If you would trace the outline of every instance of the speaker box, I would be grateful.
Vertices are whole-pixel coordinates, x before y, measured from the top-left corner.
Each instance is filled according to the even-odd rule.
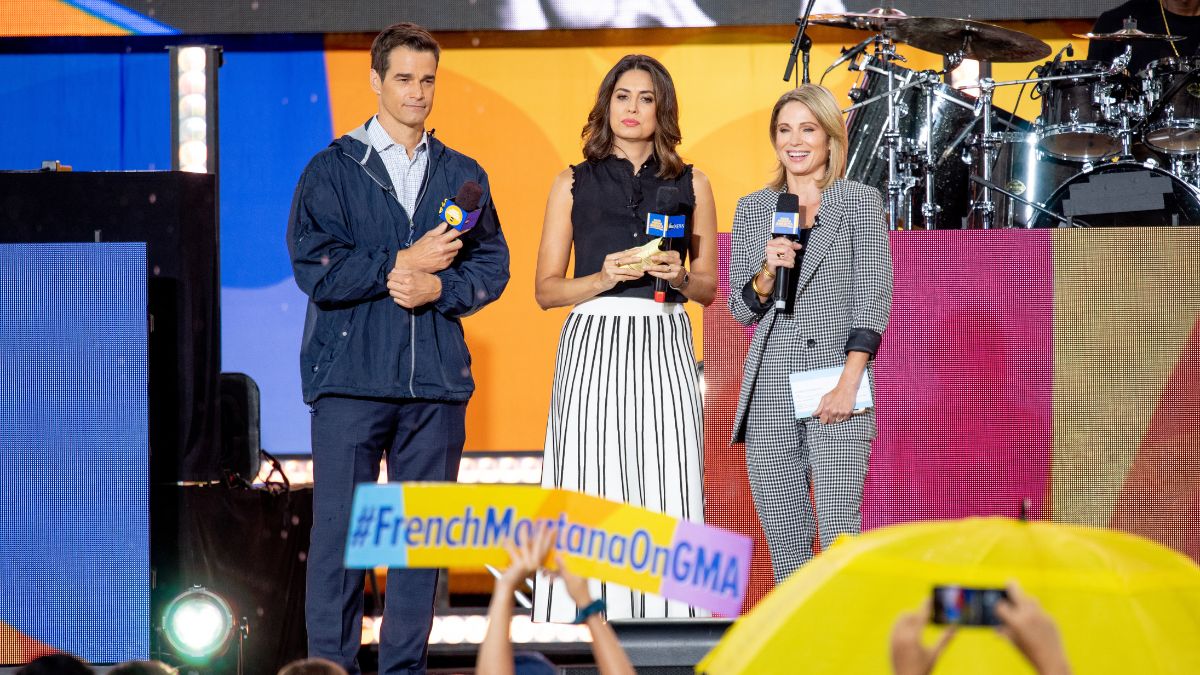
[[[37,242],[147,242],[149,357],[149,430],[151,453],[151,479],[156,482],[220,480],[220,415],[218,379],[220,370],[219,268],[215,175],[177,172],[0,172],[0,243]]]

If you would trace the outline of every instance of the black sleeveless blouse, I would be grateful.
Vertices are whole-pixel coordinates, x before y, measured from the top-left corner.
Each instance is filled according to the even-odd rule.
[[[574,271],[575,279],[600,272],[605,257],[612,253],[643,245],[653,238],[645,234],[647,214],[655,208],[658,187],[669,186],[677,188],[683,214],[687,217],[685,236],[672,242],[686,262],[692,230],[692,219],[695,203],[692,181],[692,165],[686,165],[680,175],[671,179],[662,179],[655,175],[660,167],[653,156],[635,173],[629,160],[611,155],[600,161],[586,161],[571,167],[574,174],[572,220],[575,263]],[[653,299],[654,277],[647,274],[635,281],[623,282],[598,295]],[[677,291],[668,288],[666,302],[686,302],[686,297]]]

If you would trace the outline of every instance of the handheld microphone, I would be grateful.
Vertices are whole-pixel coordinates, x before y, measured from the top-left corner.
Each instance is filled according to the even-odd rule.
[[[789,193],[782,193],[778,198],[776,209],[772,217],[772,236],[783,236],[793,242],[800,241],[802,234],[808,231],[801,229],[801,209],[797,195]],[[789,293],[792,269],[779,267],[776,274],[774,294],[776,312],[789,313],[792,305]]]
[[[657,189],[654,211],[647,214],[646,235],[663,238],[659,250],[668,251],[674,249],[674,240],[685,236],[686,216],[680,214],[681,208],[678,188],[671,186],[662,186]],[[655,277],[654,298],[656,302],[665,303],[669,283],[664,279]]]
[[[864,40],[853,47],[847,49],[843,48],[841,56],[833,62],[825,71],[826,75],[837,67],[849,60],[853,59],[865,52],[870,45],[876,38],[873,36]],[[851,70],[856,69],[851,66]]]
[[[468,231],[477,223],[480,213],[480,203],[483,196],[483,188],[478,182],[469,180],[463,183],[455,197],[444,199],[439,208],[439,218],[455,229],[464,232]]]

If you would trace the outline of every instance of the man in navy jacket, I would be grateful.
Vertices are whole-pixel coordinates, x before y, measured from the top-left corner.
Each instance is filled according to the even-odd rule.
[[[308,559],[306,619],[310,656],[328,658],[357,674],[365,573],[343,567],[351,504],[356,483],[375,481],[384,455],[390,481],[455,481],[465,438],[465,406],[475,387],[460,319],[498,298],[509,280],[509,256],[485,173],[477,162],[439,142],[423,125],[432,108],[440,47],[428,32],[412,24],[396,24],[378,34],[372,47],[371,84],[379,99],[378,114],[316,155],[301,174],[286,234],[297,285],[310,297],[300,357],[303,396],[311,407],[314,474],[314,522]],[[380,637],[380,673],[424,672],[438,571],[394,568],[388,572],[386,609]],[[466,180],[483,186],[478,223],[464,235],[450,228],[438,216],[441,200],[454,196]]]

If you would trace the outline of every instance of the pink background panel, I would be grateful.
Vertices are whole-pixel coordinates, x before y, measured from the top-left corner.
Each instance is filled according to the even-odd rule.
[[[971,231],[895,232],[891,234],[895,280],[892,316],[875,367],[879,435],[873,448],[863,501],[863,529],[910,521],[992,514],[1018,516],[1022,499],[1031,500],[1030,517],[1040,517],[1049,477],[1052,443],[1053,321],[1054,299],[1051,231]]]

